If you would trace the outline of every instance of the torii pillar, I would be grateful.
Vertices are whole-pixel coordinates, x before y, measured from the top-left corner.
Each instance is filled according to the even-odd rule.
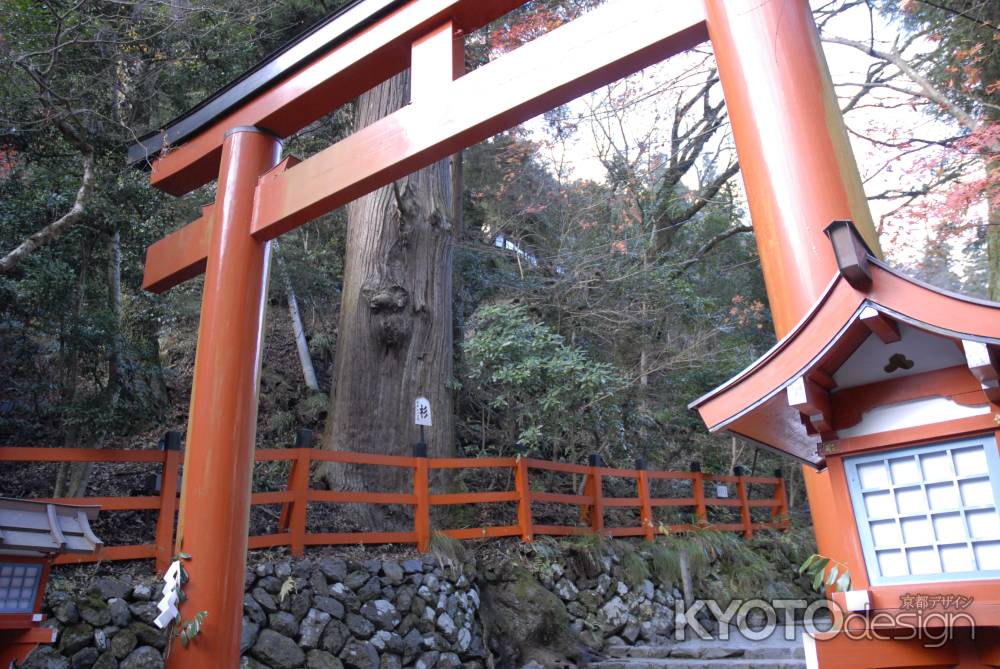
[[[742,2],[731,0],[705,0],[707,23],[740,162],[776,334],[780,340],[811,310],[839,270],[824,228],[833,220],[852,220],[872,251],[881,253],[864,190],[808,1]],[[845,530],[839,510],[835,507],[829,472],[802,466],[818,549],[823,554],[838,555]]]
[[[189,619],[199,611],[207,611],[206,630],[184,649],[173,647],[181,666],[171,658],[170,666],[205,667],[223,666],[222,659],[239,658],[243,596],[243,578],[233,578],[244,570],[247,548],[263,328],[271,242],[261,242],[249,235],[258,178],[280,160],[281,141],[255,127],[235,127],[227,132],[224,140],[217,191],[215,221],[208,251],[192,391],[177,543],[178,550],[193,556],[184,564],[191,577],[184,589],[188,602],[182,609]],[[196,514],[198,523],[183,522]]]

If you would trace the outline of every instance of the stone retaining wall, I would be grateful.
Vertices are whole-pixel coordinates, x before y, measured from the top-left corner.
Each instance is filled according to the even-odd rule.
[[[675,623],[675,602],[683,599],[675,584],[658,582],[646,549],[612,544],[599,549],[539,542],[475,557],[459,549],[451,558],[374,559],[354,560],[337,557],[311,557],[258,562],[246,570],[241,669],[466,669],[519,667],[527,663],[564,667],[594,658],[609,646],[640,643],[670,644]],[[56,645],[36,650],[24,669],[161,669],[169,636],[153,626],[159,587],[153,580],[134,586],[112,578],[98,578],[83,591],[60,590],[56,579],[46,595],[47,624],[59,630]],[[203,634],[211,634],[211,611]]]

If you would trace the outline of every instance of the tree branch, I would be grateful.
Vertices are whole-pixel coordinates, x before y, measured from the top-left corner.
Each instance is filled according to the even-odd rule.
[[[670,276],[670,281],[678,277],[694,264],[699,261],[713,249],[722,242],[738,234],[754,231],[752,226],[743,225],[734,227],[719,234],[709,240],[693,254],[687,259],[677,266]]]
[[[0,260],[0,274],[10,273],[23,259],[40,247],[48,243],[81,218],[85,212],[89,199],[93,192],[95,183],[95,161],[93,153],[89,151],[83,155],[83,177],[73,205],[69,211],[61,217],[30,236],[17,247]]]
[[[865,43],[834,36],[824,36],[821,41],[852,47],[870,56],[893,64],[917,85],[920,89],[920,95],[938,104],[966,129],[970,132],[974,132],[978,127],[977,121],[962,109],[953,103],[925,77],[908,63],[897,50],[887,52],[876,49]]]

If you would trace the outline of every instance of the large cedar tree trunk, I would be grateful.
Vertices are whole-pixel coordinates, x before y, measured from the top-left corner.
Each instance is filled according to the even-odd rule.
[[[324,440],[324,448],[372,453],[410,455],[419,435],[412,416],[415,397],[426,396],[432,405],[433,427],[426,429],[429,456],[450,455],[453,451],[453,402],[449,383],[453,372],[452,295],[453,239],[449,163],[445,159],[349,204],[343,291],[331,396],[331,409]],[[319,473],[332,489],[405,491],[410,484],[410,471],[371,467],[338,466],[330,464]],[[403,72],[360,97],[354,127],[360,129],[405,105],[408,96],[409,72]]]

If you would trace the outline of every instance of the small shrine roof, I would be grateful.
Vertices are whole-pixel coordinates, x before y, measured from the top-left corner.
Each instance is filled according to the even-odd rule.
[[[869,406],[894,401],[884,381],[891,380],[894,385],[918,383],[916,377],[907,383],[901,380],[931,371],[955,370],[969,377],[958,380],[985,403],[998,401],[996,370],[1000,341],[1000,304],[948,292],[905,276],[863,251],[846,270],[843,264],[811,311],[775,346],[739,374],[689,405],[698,411],[711,432],[726,431],[819,468],[825,464],[820,444],[838,438],[835,422],[829,419],[829,406],[837,407],[838,393],[853,387],[855,395],[869,391]],[[906,352],[918,351],[916,364],[904,355],[900,338],[906,342]],[[978,367],[967,361],[970,354],[986,360]],[[891,358],[888,364],[876,355]]]
[[[0,497],[0,554],[27,555],[52,554],[65,552],[80,553],[93,553],[103,544],[92,531],[89,522],[97,518],[98,506],[79,506]]]

